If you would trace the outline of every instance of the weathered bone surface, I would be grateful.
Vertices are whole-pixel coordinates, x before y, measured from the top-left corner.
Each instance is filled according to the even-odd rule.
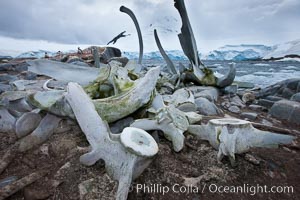
[[[136,28],[138,34],[139,44],[139,55],[138,64],[142,64],[143,52],[143,41],[141,31],[137,20],[133,12],[128,8],[124,6],[121,6],[120,9],[120,11],[125,13],[129,15],[133,21]]]
[[[189,59],[193,67],[192,71],[187,71],[182,78],[186,81],[191,81],[197,84],[202,85],[208,85],[221,87],[225,87],[229,85],[233,82],[236,72],[234,64],[231,66],[229,72],[224,76],[220,78],[216,77],[211,69],[206,68],[199,58],[198,53],[196,42],[192,29],[188,16],[185,5],[184,0],[175,0],[175,7],[178,11],[181,17],[182,21],[181,33],[178,36],[183,50],[185,54]]]
[[[37,128],[41,120],[41,116],[39,114],[31,112],[27,112],[29,113],[24,113],[16,122],[16,129],[15,131],[18,138],[19,138],[23,137],[27,135],[33,131]]]
[[[166,62],[170,72],[173,74],[178,74],[178,73],[173,63],[169,57],[164,50],[162,46],[158,36],[157,33],[156,29],[154,29],[154,35],[157,46],[162,56]]]
[[[65,63],[54,61],[42,59],[39,59],[35,60],[27,61],[27,63],[31,66],[28,66],[28,70],[37,74],[46,75],[61,81],[72,82],[70,81],[76,82],[82,85],[86,85],[97,78],[97,76],[99,73],[99,69],[97,68],[90,68],[72,64]]]
[[[175,0],[175,7],[178,11],[181,17],[182,21],[181,33],[178,36],[183,50],[185,54],[189,59],[192,62],[193,66],[197,67],[201,65],[204,66],[201,62],[199,58],[198,53],[196,42],[192,29],[188,16],[187,12],[185,7],[184,0]]]
[[[230,66],[230,68],[226,75],[217,78],[217,83],[215,84],[219,87],[225,87],[232,84],[235,78],[236,72],[236,70],[235,63],[232,63],[228,66]]]
[[[78,84],[74,83],[68,83],[68,92],[66,96],[68,101],[72,108],[78,122],[82,130],[86,136],[92,148],[92,151],[80,157],[81,164],[82,163],[89,166],[95,164],[99,159],[103,159],[106,164],[106,169],[109,175],[114,179],[119,181],[119,184],[116,199],[120,200],[127,199],[128,191],[132,180],[141,174],[145,168],[149,165],[151,159],[158,151],[158,147],[154,139],[146,132],[140,129],[132,128],[125,128],[121,134],[114,138],[110,137],[111,133],[106,123],[101,119],[96,110],[94,105],[88,96]]]
[[[129,90],[118,95],[102,99],[93,100],[94,106],[95,104],[96,109],[103,120],[107,121],[108,123],[113,122],[135,112],[138,109],[146,104],[150,101],[153,94],[160,71],[160,67],[156,67],[149,70],[144,77],[137,80],[133,87]]]
[[[58,127],[59,123],[61,120],[62,119],[54,115],[52,115],[48,113],[41,121],[37,128],[29,135],[28,135],[20,140],[19,150],[19,152],[24,152],[29,150],[40,145],[46,141],[54,132],[54,130]]]
[[[175,91],[172,95],[169,103],[173,104],[175,107],[184,112],[189,112],[196,111],[195,99],[194,96],[192,92],[184,88],[183,88]]]
[[[98,99],[92,100],[99,114],[103,119],[109,123],[120,119],[134,112],[146,104],[151,100],[160,71],[160,67],[156,67],[149,70],[143,78],[138,79],[130,89],[117,95],[110,97],[102,99]],[[69,105],[66,101],[64,97],[64,91],[52,90],[54,91],[40,92],[35,93],[37,94],[30,95],[28,99],[31,104],[39,108],[50,112],[59,116],[66,116],[70,117],[74,119],[74,115],[72,110]]]
[[[140,128],[146,130],[159,130],[163,131],[165,136],[168,140],[172,141],[174,151],[178,152],[183,149],[184,143],[185,138],[183,134],[188,128],[191,122],[195,123],[197,120],[201,120],[201,116],[195,113],[189,113],[187,114],[179,110],[172,104],[166,107],[163,101],[161,95],[156,95],[153,101],[152,106],[156,111],[154,119],[141,119],[134,121],[130,126],[133,127]]]
[[[12,132],[14,131],[14,127],[16,120],[8,111],[7,109],[3,108],[1,109],[0,110],[0,132]]]
[[[229,118],[225,118],[221,119],[214,119],[209,121],[207,125],[192,125],[188,128],[188,132],[197,136],[201,139],[209,141],[209,142],[214,148],[218,150],[218,159],[221,160],[225,156],[229,156],[229,157],[233,163],[235,159],[235,154],[239,154],[247,152],[251,148],[259,147],[263,147],[267,148],[276,147],[280,144],[287,144],[291,143],[294,138],[293,136],[286,135],[263,131],[256,129],[252,126],[250,122],[244,120]]]
[[[8,109],[10,110],[14,110],[20,112],[27,112],[32,111],[32,107],[29,105],[25,99],[26,98],[22,98],[17,100],[11,101],[9,102]]]

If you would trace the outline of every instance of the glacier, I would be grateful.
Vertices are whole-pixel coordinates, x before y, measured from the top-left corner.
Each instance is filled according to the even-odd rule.
[[[199,57],[203,60],[215,60],[220,61],[225,60],[234,61],[238,61],[257,60],[275,58],[282,58],[278,61],[289,61],[293,60],[296,61],[300,61],[300,39],[291,41],[285,43],[279,44],[273,46],[269,46],[258,44],[252,44],[230,45],[226,45],[210,52],[206,54],[199,53]],[[43,50],[32,51],[26,52],[16,55],[16,52],[1,50],[0,52],[0,56],[10,56],[18,58],[43,58],[46,51],[50,57],[56,54],[56,52],[54,52]],[[182,50],[170,50],[166,52],[171,60],[179,61],[182,60],[184,61],[188,59],[184,54]],[[159,51],[145,52],[142,59],[149,60],[163,60],[163,59]],[[139,53],[137,52],[123,51],[122,54],[130,59],[138,59]],[[296,56],[295,58],[285,57],[289,55]]]

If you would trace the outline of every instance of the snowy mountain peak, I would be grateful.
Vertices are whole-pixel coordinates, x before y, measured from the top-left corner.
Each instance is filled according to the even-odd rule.
[[[263,57],[266,59],[268,59],[272,57],[274,58],[278,58],[283,57],[287,55],[299,55],[300,57],[300,39],[291,41],[281,44],[276,45],[272,47],[272,51],[271,51],[266,55]]]

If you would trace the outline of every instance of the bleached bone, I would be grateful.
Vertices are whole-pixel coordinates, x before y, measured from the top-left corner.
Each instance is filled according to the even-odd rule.
[[[133,21],[137,31],[139,42],[139,55],[138,64],[142,64],[143,52],[143,40],[140,28],[137,20],[133,12],[128,8],[124,6],[121,6],[120,9],[120,11],[125,13],[129,15]]]
[[[16,120],[8,111],[7,109],[3,108],[1,109],[0,110],[0,132],[12,132],[14,131],[14,127]]]
[[[19,152],[24,152],[29,150],[40,145],[46,141],[54,132],[54,130],[58,127],[59,123],[61,120],[62,119],[54,115],[47,113],[47,114],[40,122],[37,128],[29,135],[28,135],[20,140],[19,143],[20,143],[19,148]]]
[[[196,111],[195,99],[193,94],[191,91],[184,88],[183,88],[175,91],[172,95],[170,101],[170,103],[174,105],[175,107],[184,112],[195,111]]]
[[[133,122],[130,126],[133,127],[140,128],[144,130],[159,130],[163,131],[165,136],[168,140],[172,141],[174,151],[178,152],[183,149],[184,143],[185,138],[183,134],[188,128],[191,122],[195,123],[197,121],[201,120],[201,116],[195,113],[185,113],[179,110],[172,104],[166,107],[163,101],[161,95],[157,94],[153,101],[152,106],[156,111],[155,119],[140,119]]]
[[[107,125],[98,114],[92,101],[80,86],[75,83],[68,83],[68,91],[66,97],[71,107],[82,130],[86,136],[92,148],[92,151],[80,157],[80,162],[89,166],[95,164],[99,159],[103,159],[106,164],[106,169],[108,173],[113,179],[118,180],[119,184],[116,199],[120,200],[127,199],[128,191],[132,180],[141,174],[145,168],[149,165],[151,159],[158,151],[158,147],[154,139],[146,132],[140,129],[130,127],[124,129],[122,133],[114,137],[113,138]]]
[[[175,0],[175,7],[178,11],[181,17],[182,23],[181,32],[178,36],[180,41],[181,46],[185,55],[187,56],[191,63],[193,68],[192,71],[187,71],[182,78],[186,81],[191,81],[197,84],[204,85],[209,85],[213,86],[224,87],[229,85],[233,82],[236,72],[235,66],[231,64],[229,73],[220,78],[216,77],[211,69],[207,68],[200,60],[198,53],[196,42],[190,22],[188,16],[184,1],[184,0]]]
[[[16,131],[15,131],[18,138],[19,138],[23,137],[27,135],[33,131],[37,128],[41,120],[41,116],[39,114],[32,112],[27,112],[29,113],[25,113],[18,119],[17,119],[15,127],[16,129]]]
[[[11,146],[9,148],[5,153],[1,159],[0,157],[0,175],[6,167],[10,164],[17,155],[18,153],[22,153],[27,151],[42,144],[43,143],[52,135],[54,131],[57,127],[58,126],[61,119],[55,116],[48,113],[41,121],[39,125],[31,134],[24,137]]]
[[[28,66],[28,71],[35,72],[33,73],[49,76],[56,79],[57,80],[69,82],[71,81],[76,82],[82,85],[86,85],[90,83],[92,81],[96,79],[99,73],[99,69],[97,68],[85,67],[77,65],[48,60],[42,59],[38,59],[34,60],[28,61],[26,62],[31,66]]]
[[[114,96],[102,99],[92,100],[99,114],[103,119],[109,123],[113,122],[133,113],[141,107],[148,103],[151,99],[160,71],[160,67],[156,67],[149,70],[144,77],[136,81],[132,87],[128,90],[124,92]],[[50,112],[59,116],[68,116],[74,118],[73,112],[69,105],[66,101],[64,97],[64,91],[60,91],[54,90],[55,91],[39,92],[33,95],[30,95],[28,99],[31,104],[39,108]]]
[[[256,129],[252,126],[251,122],[243,120],[230,118],[225,118],[221,119],[213,119],[209,121],[207,125],[192,125],[188,128],[188,132],[195,135],[201,139],[209,141],[209,142],[214,148],[218,150],[218,160],[222,160],[223,156],[228,156],[233,164],[235,160],[235,154],[239,154],[247,152],[250,148],[261,147],[267,148],[276,147],[280,144],[290,144],[295,137],[288,135],[278,134],[270,132],[260,130]]]
[[[111,97],[93,100],[97,110],[103,119],[109,122],[113,122],[135,112],[138,109],[146,104],[151,100],[160,71],[159,67],[149,69],[145,76],[135,81],[131,86],[125,89],[124,84],[129,85],[127,80],[126,84],[122,81],[125,80],[120,71],[117,76],[124,79],[116,82],[116,86],[121,93]],[[14,91],[1,94],[1,99],[6,99],[9,103],[3,103],[2,107],[8,107],[13,105],[12,110],[20,107],[19,111],[26,112],[32,109],[27,103],[27,101],[31,105],[42,110],[45,110],[51,113],[59,116],[75,118],[71,108],[64,98],[65,91],[59,90],[53,90],[49,91],[40,91],[36,92],[28,91]],[[19,112],[18,116],[22,114]]]
[[[32,107],[28,104],[25,98],[22,98],[17,100],[11,101],[10,101],[8,106],[7,106],[9,110],[14,110],[20,112],[28,112],[32,111]]]
[[[178,74],[178,73],[173,63],[169,57],[164,50],[162,46],[158,36],[157,33],[156,29],[154,29],[154,35],[157,46],[162,56],[166,62],[170,72],[173,74]]]
[[[48,79],[43,85],[43,89],[47,91],[53,90],[55,90],[48,87],[48,83],[52,80],[54,79]]]

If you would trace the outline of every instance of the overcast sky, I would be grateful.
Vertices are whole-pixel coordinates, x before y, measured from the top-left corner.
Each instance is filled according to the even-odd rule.
[[[101,45],[105,44],[120,32],[125,31],[131,35],[118,41],[115,46],[125,51],[138,51],[138,42],[135,27],[129,16],[119,11],[119,6],[124,5],[133,10],[140,24],[144,38],[145,51],[157,50],[153,35],[153,28],[157,28],[164,49],[181,49],[177,36],[181,26],[181,20],[172,0],[74,0],[70,1],[62,0],[0,0],[0,49],[24,50],[45,49],[56,50],[87,45]],[[186,0],[186,6],[200,52],[206,52],[227,44],[261,44],[272,45],[300,38],[300,0]],[[74,44],[70,46],[58,45],[60,44]]]

